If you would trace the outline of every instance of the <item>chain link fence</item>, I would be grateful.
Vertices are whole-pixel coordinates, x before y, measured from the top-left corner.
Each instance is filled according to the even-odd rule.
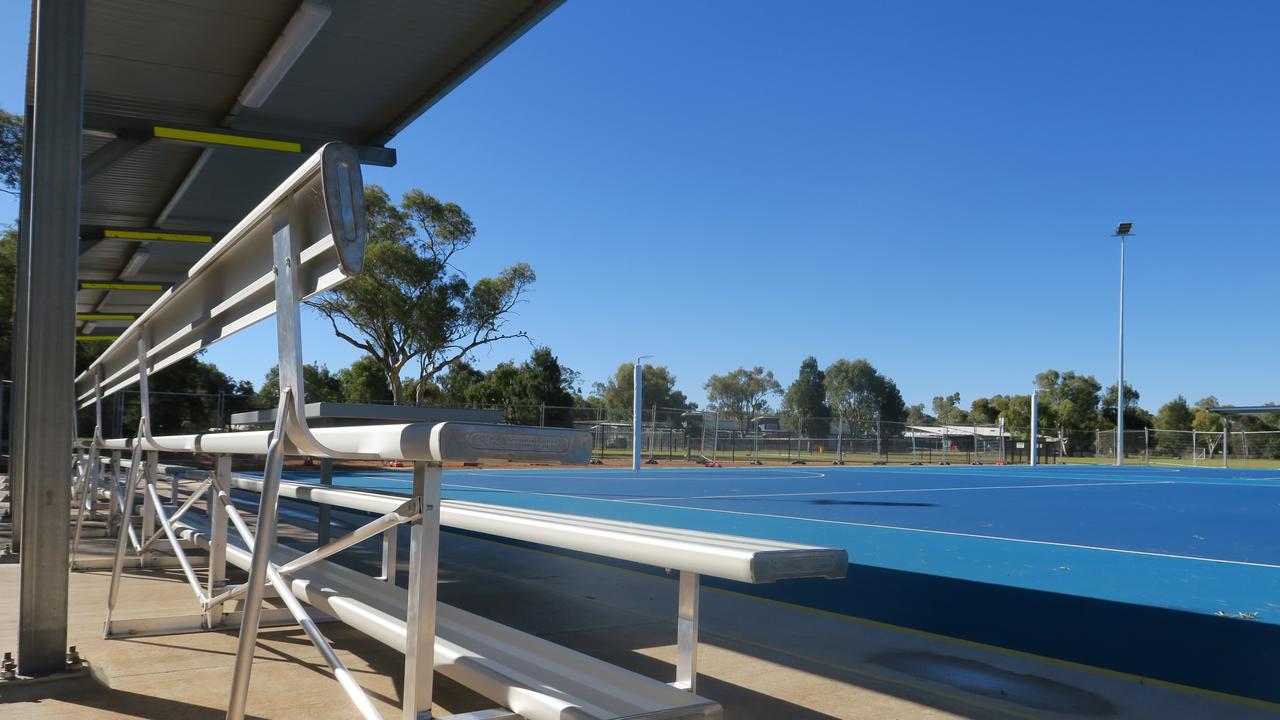
[[[1158,465],[1238,467],[1275,467],[1280,464],[1280,431],[1224,431],[1168,430],[1150,428],[1139,430],[1125,430],[1124,458],[1127,463]],[[1114,460],[1116,452],[1116,431],[1112,429],[1097,432],[1097,454],[1100,461]]]

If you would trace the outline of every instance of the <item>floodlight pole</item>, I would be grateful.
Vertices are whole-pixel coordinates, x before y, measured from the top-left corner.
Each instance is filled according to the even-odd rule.
[[[633,436],[632,469],[636,472],[640,471],[642,462],[641,455],[643,408],[642,389],[642,369],[641,360],[655,356],[649,355],[641,355],[636,357],[635,363],[633,367]]]
[[[1117,401],[1116,452],[1115,466],[1120,466],[1124,465],[1124,412],[1125,408],[1124,387],[1124,331],[1125,309],[1125,238],[1131,234],[1131,223],[1121,223],[1113,237],[1118,237],[1120,241],[1120,270],[1118,368]]]

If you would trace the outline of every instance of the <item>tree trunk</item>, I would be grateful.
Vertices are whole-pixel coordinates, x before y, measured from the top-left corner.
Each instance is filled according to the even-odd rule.
[[[386,369],[392,395],[393,404],[398,405],[402,405],[404,400],[403,396],[404,390],[400,374],[397,368],[389,367]]]

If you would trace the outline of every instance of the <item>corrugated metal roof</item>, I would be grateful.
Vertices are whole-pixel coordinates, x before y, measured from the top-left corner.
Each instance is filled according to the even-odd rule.
[[[89,3],[86,47],[84,156],[102,159],[118,149],[121,157],[84,183],[82,196],[81,279],[177,282],[210,245],[195,243],[145,242],[147,249],[126,279],[119,276],[144,242],[103,237],[107,228],[202,233],[216,237],[230,227],[307,157],[312,146],[335,140],[378,148],[563,1],[557,0],[329,0],[332,14],[262,107],[236,109],[236,99],[299,6],[299,0],[115,0]],[[152,138],[155,125],[299,140],[300,153],[201,146]],[[77,298],[80,313],[138,313],[157,296],[149,292],[84,289]],[[98,333],[109,335],[112,322],[97,322]]]

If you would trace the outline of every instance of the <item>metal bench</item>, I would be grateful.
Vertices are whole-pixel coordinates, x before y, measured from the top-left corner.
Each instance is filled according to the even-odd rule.
[[[360,270],[364,247],[363,188],[357,151],[343,144],[326,144],[268,196],[190,270],[186,279],[162,295],[76,381],[76,398],[97,413],[93,439],[74,477],[79,529],[85,507],[103,484],[101,452],[129,453],[128,474],[119,488],[119,461],[106,483],[120,521],[103,630],[108,637],[240,627],[227,713],[231,720],[243,719],[259,623],[299,624],[322,656],[362,718],[380,717],[363,690],[320,632],[304,601],[404,651],[406,658],[401,704],[404,719],[430,716],[434,662],[469,667],[462,676],[481,684],[480,690],[531,718],[717,717],[717,704],[554,646],[496,624],[450,615],[441,629],[460,628],[454,642],[437,639],[437,575],[441,462],[447,460],[502,459],[586,463],[591,448],[586,431],[449,423],[311,429],[305,417],[300,302],[336,286]],[[281,474],[286,454],[322,458],[404,460],[414,464],[414,493],[352,535],[371,536],[401,524],[409,524],[411,568],[407,592],[373,579],[351,576],[324,559],[356,542],[348,535],[297,559],[275,544]],[[151,423],[148,375],[274,314],[281,395],[273,431],[155,438]],[[114,619],[126,555],[136,552],[139,565],[165,541],[203,611],[194,617]],[[215,454],[215,471],[171,513],[159,496],[158,452]],[[256,526],[251,530],[230,499],[230,471],[232,454],[266,456]],[[109,440],[102,438],[102,397],[137,382],[142,409],[136,438]],[[207,538],[208,573],[202,584],[186,551],[195,537]],[[246,568],[249,577],[242,585],[225,585],[226,563]],[[207,536],[196,532],[199,499],[208,507]],[[143,497],[143,524],[136,532],[132,518],[139,491]],[[516,663],[521,644],[546,654]],[[269,585],[284,607],[264,610]],[[531,690],[560,683],[559,694]],[[351,610],[362,603],[369,613]]]

